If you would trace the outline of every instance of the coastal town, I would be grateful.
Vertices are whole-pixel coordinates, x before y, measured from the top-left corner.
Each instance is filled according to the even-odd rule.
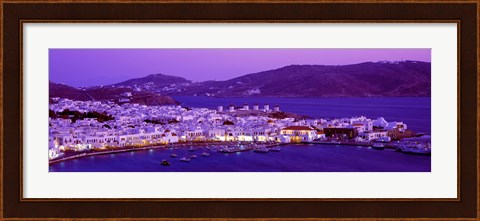
[[[185,144],[210,144],[239,143],[248,144],[249,149],[267,152],[269,147],[290,143],[300,143],[345,144],[371,146],[376,149],[393,148],[405,152],[429,154],[431,149],[429,135],[419,136],[413,131],[409,130],[404,122],[389,122],[382,117],[375,119],[370,119],[364,116],[333,119],[313,119],[283,112],[278,105],[272,107],[268,104],[253,104],[219,106],[215,109],[183,107],[179,105],[149,106],[126,102],[131,94],[126,93],[123,102],[103,101],[79,101],[62,98],[51,98],[49,122],[49,158],[51,162],[55,160],[65,158],[65,152],[69,156],[79,155],[86,152],[103,152]],[[243,144],[241,149],[233,147],[225,146],[218,151],[231,152],[245,150]]]

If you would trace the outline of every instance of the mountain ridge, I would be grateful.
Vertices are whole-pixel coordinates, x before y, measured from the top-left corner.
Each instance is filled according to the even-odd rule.
[[[95,101],[109,101],[120,102],[120,99],[128,99],[130,103],[135,103],[149,105],[165,105],[178,104],[175,100],[169,96],[159,95],[158,94],[146,91],[135,91],[131,88],[100,87],[91,87],[84,89],[80,89],[63,84],[56,83],[49,80],[49,97],[51,98],[55,97],[71,99],[71,100],[88,101],[88,100]],[[127,97],[123,95],[126,92],[130,92],[132,95]]]
[[[223,97],[410,97],[431,96],[431,62],[408,61],[399,61],[367,62],[345,65],[335,65],[293,64],[278,68],[244,75],[227,80],[219,81],[208,80],[201,82],[194,82],[181,77],[168,75],[160,73],[148,75],[144,77],[135,78],[106,86],[106,88],[115,88],[125,90],[149,92],[166,96],[200,96]],[[88,87],[87,90],[91,90],[98,87]],[[71,93],[71,89],[65,91]],[[79,97],[85,96],[75,95]]]
[[[134,78],[117,83],[109,85],[110,86],[129,86],[137,84],[139,85],[151,82],[157,86],[167,86],[172,84],[183,83],[190,83],[192,82],[182,77],[175,76],[163,74],[161,73],[157,73],[155,74],[150,74],[144,77]]]
[[[431,74],[429,62],[409,61],[401,62],[367,62],[349,65],[290,65],[275,69],[253,73],[222,81],[206,81],[191,85],[187,88],[178,88],[165,93],[171,95],[189,95],[223,97],[355,97],[370,97],[431,96]]]

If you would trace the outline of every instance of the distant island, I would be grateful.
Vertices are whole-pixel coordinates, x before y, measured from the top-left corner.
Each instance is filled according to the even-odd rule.
[[[66,98],[76,100],[114,100],[119,101],[128,99],[129,102],[150,105],[164,105],[177,103],[171,96],[198,96],[221,97],[427,97],[431,95],[431,62],[405,61],[386,62],[370,62],[348,65],[291,65],[276,69],[250,74],[224,81],[213,81],[195,82],[179,77],[162,74],[152,74],[141,78],[137,78],[110,85],[79,88],[70,87],[66,85],[50,82],[50,97]]]

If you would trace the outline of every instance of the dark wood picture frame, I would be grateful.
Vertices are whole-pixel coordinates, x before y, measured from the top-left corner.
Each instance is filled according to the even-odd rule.
[[[147,219],[157,220],[188,219],[288,219],[343,219],[347,218],[364,219],[448,219],[476,220],[480,218],[479,172],[478,133],[479,122],[478,101],[478,49],[479,3],[475,1],[415,1],[357,2],[303,1],[299,2],[277,1],[246,2],[240,1],[173,2],[169,1],[46,1],[0,1],[1,26],[2,102],[1,165],[0,174],[1,178],[0,219],[10,220],[39,219],[107,219],[128,218],[132,220]],[[241,22],[384,22],[395,23],[400,22],[423,23],[456,22],[459,28],[458,35],[458,95],[458,199],[188,199],[90,199],[86,200],[70,199],[24,199],[22,192],[22,123],[22,95],[23,91],[22,68],[22,23],[27,22]]]

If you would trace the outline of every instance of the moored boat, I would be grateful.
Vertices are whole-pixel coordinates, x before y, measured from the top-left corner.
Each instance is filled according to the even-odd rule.
[[[270,151],[275,152],[280,152],[281,150],[281,148],[279,147],[274,147],[270,148]]]
[[[379,150],[383,150],[385,148],[384,144],[380,143],[374,143],[372,146],[372,148]]]
[[[424,155],[430,155],[431,153],[431,148],[413,148],[406,151],[402,151],[405,153],[417,154]]]
[[[262,148],[256,148],[255,147],[254,152],[261,153],[265,153],[269,152],[269,149],[264,147],[260,147]]]
[[[183,157],[179,160],[182,162],[189,162],[191,159],[187,157]]]
[[[226,146],[225,147],[220,149],[219,152],[226,153],[232,153],[236,152],[234,148]]]
[[[210,154],[206,152],[204,152],[200,154],[202,155],[200,156],[209,156]]]
[[[166,160],[164,158],[161,162],[161,165],[164,166],[169,166],[170,164],[171,163]]]
[[[424,155],[430,155],[431,153],[431,148],[427,146],[420,144],[411,144],[409,145],[401,145],[397,147],[397,151],[401,151],[402,153],[406,153]]]
[[[169,156],[172,158],[176,158],[177,156],[177,155],[173,153]]]

